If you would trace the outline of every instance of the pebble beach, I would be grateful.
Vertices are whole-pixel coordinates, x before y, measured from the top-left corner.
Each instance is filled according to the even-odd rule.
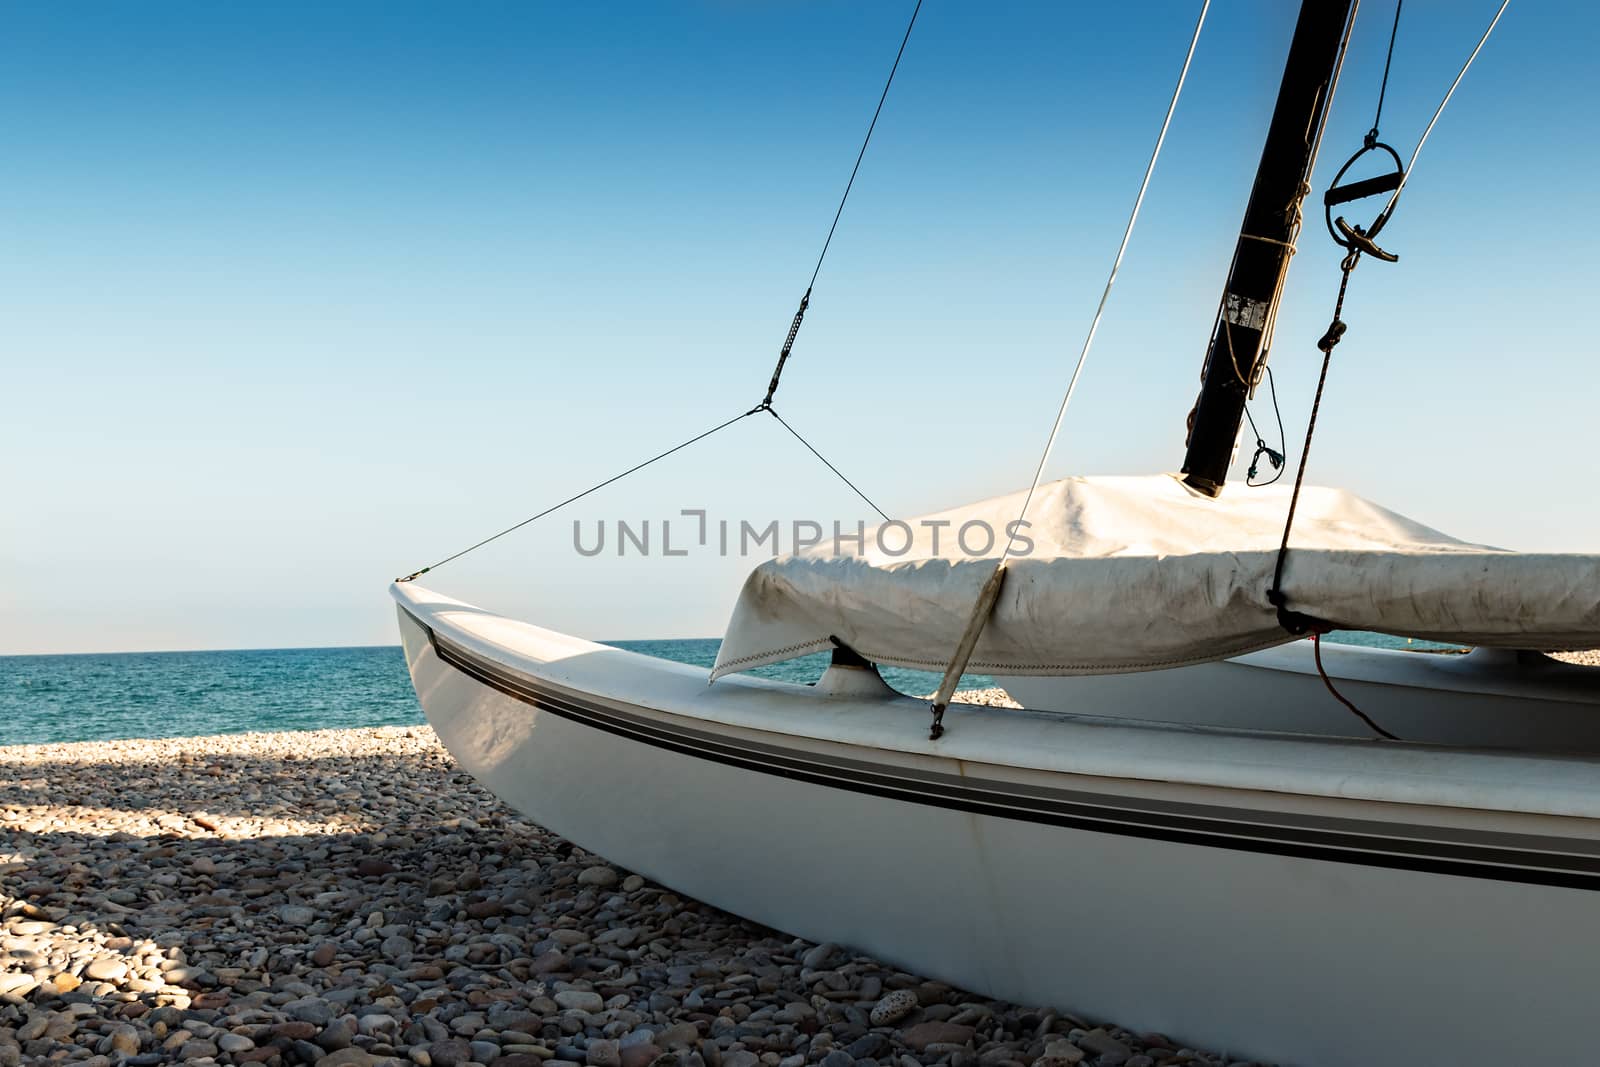
[[[1226,1055],[1183,1047],[1180,1035],[1138,1033],[1048,1007],[997,1002],[911,974],[839,946],[801,941],[689,900],[591,855],[516,815],[459,770],[426,726],[0,747],[0,1064],[257,1064],[609,1067],[849,1067],[1066,1067],[1236,1063]]]

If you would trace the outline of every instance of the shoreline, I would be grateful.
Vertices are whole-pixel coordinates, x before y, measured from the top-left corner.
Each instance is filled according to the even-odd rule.
[[[459,770],[425,725],[0,747],[0,1067],[64,1058],[91,1067],[179,1063],[537,1067],[799,1067],[807,1063],[893,1067],[1062,1067],[1095,1061],[1136,1066],[1233,1063],[1158,1034],[1136,1033],[1050,1009],[991,1001],[831,945],[816,945],[753,924],[622,871],[514,814]]]

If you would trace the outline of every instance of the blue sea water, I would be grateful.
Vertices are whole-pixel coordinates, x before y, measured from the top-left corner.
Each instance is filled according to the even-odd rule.
[[[0,745],[134,738],[192,736],[260,730],[279,731],[417,724],[423,722],[399,646],[386,647],[285,649],[0,657]],[[715,660],[718,639],[611,641],[617,647],[706,668]],[[754,674],[804,684],[819,679],[829,660],[824,653],[754,670]],[[921,696],[937,688],[937,674],[885,667],[885,680],[904,693]],[[1406,642],[1369,634],[1342,634],[1337,637],[1352,643],[1400,646]],[[966,675],[961,688],[993,686],[987,675]]]

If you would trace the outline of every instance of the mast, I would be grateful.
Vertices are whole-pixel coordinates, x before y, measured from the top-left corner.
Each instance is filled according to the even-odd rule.
[[[1246,401],[1266,362],[1265,347],[1299,229],[1300,203],[1309,192],[1309,180],[1342,58],[1346,37],[1358,0],[1303,0],[1276,103],[1206,359],[1201,392],[1192,412],[1183,472],[1186,484],[1213,497],[1220,494],[1233,458]]]

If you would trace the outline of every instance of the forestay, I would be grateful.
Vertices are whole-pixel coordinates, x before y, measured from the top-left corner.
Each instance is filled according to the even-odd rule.
[[[1288,502],[1287,487],[1229,493],[1220,500],[1199,496],[1172,476],[1071,478],[1040,487],[969,669],[987,673],[1068,675],[1164,669],[1227,657],[1290,641],[1267,598]],[[1303,489],[1283,582],[1289,608],[1339,627],[1466,644],[1546,650],[1600,646],[1600,555],[1517,553],[1454,539],[1342,490],[1308,487]],[[829,540],[802,553],[764,563],[749,576],[737,601],[712,678],[830,648],[838,641],[877,663],[942,670],[1006,541],[1006,526],[1016,518],[1023,494],[1015,493],[950,511],[868,529],[863,542]]]

